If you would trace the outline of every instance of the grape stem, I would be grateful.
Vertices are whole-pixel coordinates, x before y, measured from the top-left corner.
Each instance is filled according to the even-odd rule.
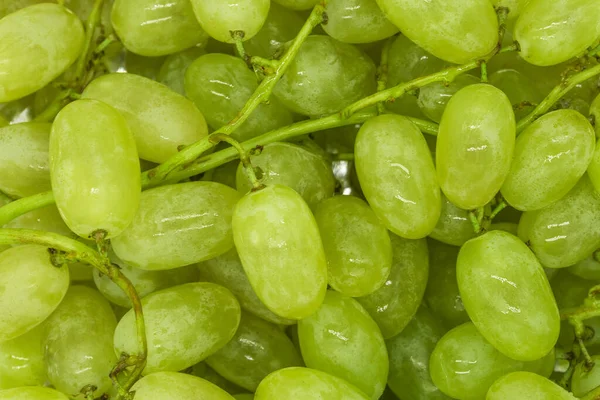
[[[392,44],[396,37],[397,36],[393,36],[388,39],[383,47],[381,54],[381,59],[380,64],[378,69],[377,82],[377,91],[379,92],[387,89],[388,77],[388,66],[389,52]],[[385,108],[383,103],[378,103],[377,106],[378,114],[382,114],[385,113]]]
[[[252,191],[257,191],[263,189],[266,185],[261,184],[257,178],[254,167],[252,166],[250,158],[247,151],[240,145],[240,143],[228,135],[222,134],[215,135],[211,135],[211,141],[213,141],[215,145],[222,141],[229,143],[234,149],[238,152],[240,160],[250,182],[252,186]]]
[[[595,389],[591,391],[584,396],[579,399],[581,400],[600,400],[600,386]]]
[[[94,40],[94,36],[96,29],[100,22],[100,18],[104,1],[105,0],[95,0],[91,11],[88,17],[85,30],[85,37],[83,49],[77,61],[74,78],[74,85],[79,90],[83,90],[86,83],[86,75],[88,75],[86,68],[93,53],[92,45]]]
[[[55,203],[54,197],[52,192],[48,191],[17,200],[0,207],[0,227],[5,225],[17,217],[30,211],[50,205]]]

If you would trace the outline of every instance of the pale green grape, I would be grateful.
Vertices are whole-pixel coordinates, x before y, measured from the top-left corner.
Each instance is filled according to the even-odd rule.
[[[242,313],[240,324],[235,335],[232,340],[214,354],[206,359],[206,363],[222,376],[243,388],[254,392],[262,380],[272,372],[283,368],[303,365],[302,358],[289,338],[278,327],[250,314]]]
[[[600,280],[600,264],[595,258],[593,254],[581,261],[568,268],[568,271],[573,274],[581,278],[588,280]]]
[[[57,1],[49,0],[0,0],[0,19],[7,15],[23,8],[33,5],[43,3],[54,3]]]
[[[513,20],[519,16],[522,11],[527,5],[531,0],[490,0],[492,4],[496,7],[505,7],[509,9],[508,19]]]
[[[498,23],[494,9],[489,0],[457,0],[435,1],[391,0],[377,0],[378,4],[390,20],[410,39],[429,52],[442,59],[454,63],[461,64],[484,56],[491,52],[498,43]]]
[[[551,2],[544,0],[531,0],[517,20],[513,36],[520,46],[520,55],[531,64],[542,66],[554,65],[568,60],[581,53],[594,43],[600,36],[600,9],[596,0],[555,0]]]
[[[55,204],[45,207],[33,210],[14,219],[4,226],[7,228],[26,229],[30,229],[57,233],[64,236],[75,236],[68,228],[62,219]]]
[[[282,317],[292,319],[302,319],[314,313],[320,306],[325,295],[327,283],[327,268],[325,255],[317,225],[308,205],[294,190],[282,185],[272,185],[244,196],[235,207],[233,218],[233,232],[235,244],[245,271],[254,290],[263,303],[273,312]]]
[[[156,80],[159,74],[161,68],[167,56],[153,57],[149,57],[141,56],[129,51],[127,51],[123,48],[122,52],[124,52],[124,65],[122,65],[121,55],[117,53],[117,60],[114,61],[118,64],[117,69],[110,72],[125,72],[142,76],[154,80]]]
[[[334,195],[335,179],[332,172],[330,163],[323,157],[295,144],[279,142],[265,145],[260,154],[251,158],[253,167],[260,169],[262,177],[260,179],[261,183],[268,185],[279,184],[290,187],[300,194],[309,206],[313,207],[322,201]],[[247,193],[252,187],[243,166],[239,164],[236,176],[236,187],[242,193]]]
[[[503,354],[516,360],[525,361],[532,361],[543,357],[553,348],[558,338],[560,326],[560,319],[557,306],[548,281],[539,262],[527,246],[516,237],[504,231],[492,231],[467,242],[461,249],[457,261],[457,277],[460,293],[465,307],[472,321],[484,337]]]
[[[320,0],[272,0],[276,3],[282,5],[287,8],[295,10],[307,10],[313,7],[318,4]]]
[[[120,234],[132,221],[138,208],[141,189],[139,161],[133,136],[125,119],[115,109],[104,103],[94,100],[77,100],[63,108],[53,123],[49,147],[51,182],[57,206],[65,222],[73,232],[84,238],[90,238],[93,233],[101,230],[105,232],[105,238],[111,238]]]
[[[69,271],[67,266],[56,267],[51,263],[49,253],[46,247],[35,245],[23,245],[8,249],[0,253],[0,342],[15,338],[31,330],[47,318],[56,308],[66,294],[69,284]]]
[[[158,270],[178,268],[212,258],[224,253],[233,247],[231,220],[234,207],[239,198],[238,192],[224,185],[211,182],[190,182],[180,184],[163,186],[146,191],[142,193],[139,210],[132,224],[118,237],[112,240],[113,249],[118,257],[131,266],[147,270]]]
[[[50,190],[49,157],[49,138],[51,125],[47,123],[22,123],[0,128],[0,190],[12,196],[24,197]]]
[[[337,40],[348,43],[370,43],[390,37],[398,32],[398,28],[389,21],[376,3],[376,0],[328,0],[325,10],[328,17],[327,23],[322,25],[326,33]]]
[[[475,233],[471,222],[468,215],[468,211],[457,207],[442,194],[442,204],[440,217],[434,229],[429,235],[432,238],[444,243],[456,246],[460,246],[470,239],[474,237]]]
[[[83,94],[83,98],[90,98],[102,101],[112,106],[124,116],[134,136],[140,158],[158,163],[162,163],[178,152],[178,145],[189,145],[198,141],[207,135],[208,129],[204,117],[191,101],[170,90],[165,86],[140,76],[132,74],[123,74],[119,73],[102,76],[87,86]]]
[[[84,40],[83,26],[78,18],[66,8],[57,4],[37,4],[17,11],[5,17],[0,20],[0,46],[2,50],[0,60],[0,102],[7,102],[24,97],[42,88],[60,75],[75,61],[81,50]]]
[[[544,115],[533,123],[522,132],[516,140],[513,160],[508,174],[501,189],[502,194],[508,203],[515,208],[521,210],[535,210],[543,208],[559,200],[570,191],[584,174],[594,155],[595,139],[594,129],[584,116],[573,110],[559,110]]]
[[[415,314],[423,298],[428,279],[429,267],[427,244],[426,239],[410,240],[401,238],[393,234],[390,234],[393,255],[391,272],[385,283],[381,288],[370,294],[356,299],[367,311],[378,325],[385,339],[390,338],[401,332],[409,323]]]
[[[203,361],[194,365],[191,369],[190,374],[198,377],[210,382],[215,385],[222,389],[228,393],[240,393],[245,392],[245,389],[241,388],[223,377],[210,367],[207,363]]]
[[[402,237],[413,239],[422,238],[430,234],[436,225],[441,213],[441,202],[440,191],[435,174],[435,168],[426,142],[418,128],[407,118],[395,115],[381,115],[367,121],[360,130],[355,145],[355,158],[357,174],[364,194],[372,209],[383,222],[389,230]]]
[[[600,368],[598,368],[598,364],[600,361],[600,356],[592,356],[592,361],[594,362],[594,366],[589,371],[587,370],[584,362],[578,363],[576,366],[571,379],[571,389],[574,396],[578,397],[582,397],[594,389],[600,386]]]
[[[11,340],[0,342],[0,389],[8,389],[23,386],[42,386],[47,380],[43,355],[42,336],[43,325],[40,325],[30,331]]]
[[[255,394],[254,400],[292,399],[305,400],[319,400],[323,399],[332,400],[366,400],[371,399],[357,388],[344,380],[324,372],[308,368],[292,367],[277,371],[271,374],[264,379],[259,386]]]
[[[83,23],[87,23],[89,17],[94,5],[95,0],[64,0],[64,5],[76,14]],[[112,32],[111,10],[115,0],[104,0],[104,1],[100,16],[100,21],[106,35]],[[46,2],[59,2],[56,0],[46,0]]]
[[[448,84],[439,81],[420,88],[417,103],[423,114],[433,121],[439,123],[442,119],[443,114],[451,98],[458,92],[465,87],[479,83],[480,79],[472,75],[464,74],[466,75],[460,75]]]
[[[201,47],[196,46],[171,55],[166,58],[161,68],[157,77],[157,81],[167,86],[174,91],[184,96],[185,96],[185,88],[184,84],[185,74],[189,65],[198,58],[207,52]]]
[[[600,93],[594,100],[590,106],[589,115],[593,117],[594,118],[596,134],[597,137],[600,137]]]
[[[0,390],[0,400],[69,400],[69,398],[64,394],[53,389],[42,387],[21,387],[5,390]]]
[[[451,202],[460,208],[469,210],[484,206],[496,195],[509,171],[514,147],[516,130],[514,113],[510,102],[504,93],[491,85],[478,84],[466,87],[455,94],[449,102],[440,124],[439,133],[437,137],[436,160],[437,177],[443,192]]]
[[[530,400],[534,399],[571,400],[577,400],[574,396],[550,380],[530,372],[514,372],[498,379],[490,388],[486,396],[486,400]]]
[[[205,116],[208,123],[213,129],[218,129],[227,124],[234,119],[258,87],[256,75],[250,70],[242,59],[224,54],[208,54],[200,57],[188,67],[185,77],[185,90],[187,94]],[[232,137],[241,141],[246,140],[280,127],[289,125],[293,122],[292,115],[276,99],[271,98],[268,104],[260,104],[252,114],[237,130],[233,132]]]
[[[110,372],[116,363],[117,358],[113,350],[112,340],[117,321],[108,301],[96,290],[83,286],[72,286],[59,306],[44,324],[44,356],[49,380],[60,392],[76,395],[85,385],[94,385],[97,389],[93,392],[97,397],[111,387]]]
[[[209,0],[190,0],[197,19],[202,27],[211,37],[222,42],[231,43],[235,42],[235,37],[234,32],[241,31],[242,35],[239,39],[248,40],[257,34],[264,24],[268,14],[270,5],[270,0],[221,0],[217,1]]]
[[[271,58],[277,53],[282,51],[284,45],[289,41],[294,39],[302,27],[304,22],[303,18],[297,13],[281,6],[275,3],[271,3],[268,15],[264,24],[258,33],[243,44],[249,55]]]
[[[135,400],[234,400],[229,394],[213,384],[203,379],[182,373],[174,372],[157,372],[146,376],[137,382],[132,388],[135,393]]]
[[[375,66],[372,60],[365,54],[352,45],[340,42],[330,37],[322,35],[312,35],[306,39],[286,73],[275,87],[273,94],[287,107],[297,113],[310,116],[319,116],[337,112],[354,102],[373,93],[376,87],[375,74]]]
[[[513,106],[526,102],[533,104],[538,104],[542,101],[545,94],[536,87],[536,82],[525,74],[525,73],[515,69],[503,69],[489,74],[489,82],[496,87],[503,91],[507,96]],[[515,110],[516,119],[518,120],[524,117],[532,110],[531,106],[522,106]]]

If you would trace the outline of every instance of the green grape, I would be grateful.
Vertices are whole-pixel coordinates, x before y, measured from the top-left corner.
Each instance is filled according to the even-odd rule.
[[[491,2],[496,8],[501,7],[508,8],[509,12],[508,17],[509,20],[513,20],[517,18],[525,7],[526,7],[530,0],[491,0]]]
[[[272,185],[244,196],[235,207],[233,218],[233,232],[235,244],[245,271],[254,290],[262,302],[273,312],[282,317],[292,319],[302,319],[314,313],[320,306],[325,295],[327,283],[327,264],[317,225],[308,205],[294,190],[282,185]]]
[[[43,325],[40,325],[30,331],[11,340],[0,342],[0,390],[14,388],[22,386],[43,386],[47,379],[46,372],[46,367],[44,363],[42,341],[42,330]]]
[[[310,9],[318,4],[320,0],[272,0],[276,3],[293,10],[306,10]]]
[[[486,400],[524,400],[541,399],[564,400],[577,400],[574,396],[550,380],[533,373],[524,371],[522,372],[514,372],[504,376],[497,380],[490,388],[486,396]]]
[[[571,380],[571,388],[573,395],[579,398],[585,396],[586,394],[600,386],[600,368],[598,368],[598,364],[600,361],[600,356],[596,355],[591,357],[592,361],[594,364],[589,371],[583,362],[578,363],[575,368]]]
[[[252,157],[252,165],[262,171],[261,183],[268,185],[280,184],[290,187],[300,194],[309,206],[313,207],[322,201],[334,195],[335,179],[332,172],[330,163],[323,157],[294,144],[278,142],[265,145],[260,154]],[[247,193],[252,187],[241,162],[237,168],[236,181],[237,189],[242,193]]]
[[[530,248],[535,254],[543,266],[550,268],[562,268],[570,266],[586,258],[594,251],[600,247],[600,195],[595,190],[588,177],[585,174],[572,190],[561,199],[553,204],[541,210],[524,212],[519,225],[519,236],[523,241],[528,242]]]
[[[232,340],[217,352],[206,359],[206,363],[212,367],[215,371],[227,379],[243,388],[254,392],[262,380],[272,372],[283,368],[303,365],[302,358],[289,338],[278,327],[250,314],[242,313],[240,324],[236,333]]]
[[[116,318],[107,300],[96,290],[83,286],[72,286],[59,306],[44,324],[44,356],[49,380],[56,389],[73,396],[78,393],[87,385],[92,385],[96,387],[94,391],[95,396],[99,396],[110,388],[112,383],[108,375],[118,360],[113,349],[112,339],[117,323]]]
[[[378,325],[385,339],[390,338],[401,332],[409,323],[415,314],[423,298],[428,279],[429,265],[427,243],[425,239],[415,240],[404,239],[390,233],[393,254],[391,272],[383,287],[368,295],[356,299],[366,310]]]
[[[226,392],[215,385],[203,379],[193,376],[176,372],[158,372],[147,375],[140,380],[131,388],[135,393],[135,400],[232,400],[235,399]]]
[[[26,7],[37,4],[44,3],[53,3],[56,1],[50,0],[0,0],[0,19],[7,15]]]
[[[94,5],[94,0],[64,0],[64,6],[73,11],[84,24],[86,24]],[[99,24],[101,24],[105,34],[110,34],[112,31],[111,10],[115,0],[104,0],[103,6],[101,11]],[[46,0],[46,2],[57,2],[57,0]]]
[[[214,353],[227,344],[234,336],[239,324],[241,311],[239,304],[230,291],[218,285],[204,282],[205,283],[190,283],[165,289],[151,294],[142,299],[148,344],[148,359],[144,374],[162,371],[179,371],[192,366]],[[134,310],[130,310],[119,322],[115,332],[114,343],[116,353],[138,354],[139,350],[135,326],[135,317]]]
[[[222,389],[228,393],[241,393],[246,391],[242,388],[229,381],[220,375],[203,361],[194,365],[191,369],[190,374],[206,380]]]
[[[196,46],[171,55],[166,58],[161,68],[157,77],[157,81],[163,84],[179,94],[185,96],[185,89],[184,84],[185,74],[189,65],[198,58],[207,52],[201,47]]]
[[[521,57],[531,64],[542,66],[547,66],[562,63],[583,52],[600,37],[600,9],[596,0],[557,0],[550,2],[543,0],[531,0],[517,20],[514,32],[514,38],[519,44]]]
[[[69,400],[69,398],[64,394],[53,389],[42,387],[21,387],[5,390],[0,390],[0,400]]]
[[[591,116],[594,118],[595,124],[596,136],[600,138],[600,93],[593,101],[590,107],[589,114]]]
[[[539,104],[543,99],[543,94],[536,86],[536,82],[524,73],[515,69],[503,69],[489,74],[489,82],[496,87],[503,91],[507,96],[513,106],[521,104],[525,102],[533,104]],[[529,107],[522,106],[515,109],[516,120],[519,120],[526,116],[532,109]]]
[[[140,158],[158,163],[162,163],[177,153],[179,145],[190,145],[203,138],[209,133],[204,117],[191,101],[161,85],[146,78],[132,74],[117,73],[106,75],[94,80],[83,93],[83,97],[103,101],[122,113],[126,120],[135,139]]]
[[[418,96],[417,103],[423,114],[433,121],[439,123],[441,120],[448,103],[453,96],[462,89],[470,85],[478,84],[480,79],[472,75],[465,74],[457,76],[451,83],[438,82],[430,84],[421,88]]]
[[[356,101],[373,93],[376,87],[375,73],[376,69],[372,60],[365,54],[350,44],[339,42],[329,36],[319,35],[312,35],[306,39],[288,70],[273,90],[273,94],[287,107],[293,111],[303,115],[312,116],[319,116],[337,112]]]
[[[271,58],[275,55],[283,50],[286,43],[294,39],[302,28],[304,21],[299,14],[277,4],[272,2],[266,21],[263,26],[257,34],[244,43],[245,49],[250,55]]]
[[[508,174],[501,189],[502,194],[506,201],[517,209],[526,211],[542,209],[564,197],[576,184],[584,174],[593,157],[596,137],[592,126],[584,116],[573,110],[558,110],[542,116],[523,131],[516,140],[513,160]]]
[[[117,55],[117,59],[119,63],[118,68],[111,72],[118,72],[120,73],[125,72],[145,77],[149,79],[156,80],[158,76],[163,63],[166,59],[166,56],[154,57],[144,57],[123,49],[124,54],[124,65],[121,65],[120,54]]]
[[[504,93],[491,85],[478,84],[469,86],[457,92],[449,102],[441,122],[437,138],[436,157],[437,178],[446,197],[459,208],[470,210],[485,206],[496,195],[509,171],[514,147],[516,130],[514,113],[510,102]]]
[[[185,75],[185,90],[188,96],[205,116],[210,127],[216,130],[227,124],[236,117],[258,87],[256,75],[250,70],[242,59],[224,54],[207,54],[196,59],[188,68]],[[272,97],[268,104],[261,104],[239,128],[231,135],[234,139],[242,141],[252,138],[274,129],[291,124],[293,121],[291,113],[285,109],[281,103]]]
[[[344,380],[324,372],[308,368],[292,367],[279,370],[271,374],[264,379],[259,386],[255,394],[254,400],[290,399],[307,400],[318,400],[322,399],[333,400],[366,400],[371,399],[357,388]]]
[[[402,0],[377,0],[378,4],[390,20],[411,40],[435,56],[452,63],[463,64],[486,55],[494,49],[498,41],[498,24],[496,14],[489,0],[448,0],[441,2]]]
[[[588,280],[600,280],[600,264],[592,253],[592,255],[568,268],[569,272],[581,278]]]
[[[51,125],[47,123],[22,123],[8,126],[0,129],[0,190],[10,196],[25,197],[49,190],[51,186],[50,181],[48,154],[50,130]]]
[[[64,236],[73,237],[74,235],[68,228],[62,219],[56,206],[54,205],[44,207],[33,210],[14,219],[4,226],[7,228],[24,229],[30,229],[57,233]]]
[[[114,109],[108,105],[99,101],[86,99],[73,102],[62,109],[53,123],[49,146],[51,182],[57,206],[67,226],[78,235],[84,238],[90,238],[95,231],[105,231],[105,238],[111,238],[120,234],[132,221],[138,208],[141,188],[139,162],[134,139],[125,119]]]
[[[513,234],[514,236],[518,236],[518,224],[509,222],[501,222],[499,223],[495,223],[491,224],[488,230],[499,230],[507,232]]]
[[[178,268],[212,258],[224,253],[233,247],[231,221],[233,209],[239,198],[238,192],[224,185],[211,182],[191,182],[164,186],[143,192],[138,212],[132,224],[119,236],[112,240],[113,248],[117,256],[130,266],[147,270],[160,270]]]
[[[324,302],[316,313],[298,322],[298,332],[303,359],[308,367],[326,372],[343,379],[353,384],[373,399],[378,399],[384,391],[388,374],[388,357],[383,336],[377,325],[364,308],[355,300],[343,294],[331,290],[326,293]]]
[[[222,0],[218,1],[206,0],[190,0],[197,19],[202,27],[210,36],[219,41],[227,43],[235,43],[236,39],[235,32],[240,32],[240,40],[248,40],[258,33],[264,24],[268,14],[270,5],[270,0]]]
[[[600,141],[598,141],[595,148],[591,162],[590,162],[587,170],[589,178],[591,181],[596,191],[600,192]],[[600,124],[600,120],[598,120],[597,124]]]
[[[362,124],[356,124],[322,131],[315,134],[313,141],[329,154],[336,155],[342,153],[351,153],[354,151],[355,139]]]
[[[56,308],[66,294],[69,284],[69,271],[66,266],[56,267],[51,263],[49,252],[46,247],[35,245],[22,245],[5,250],[0,255],[0,306],[0,343],[17,337],[31,330],[45,320]]]
[[[387,230],[370,208],[367,203],[358,198],[350,196],[336,196],[318,204],[314,213],[322,238],[328,265],[328,283],[334,289],[351,297],[364,296],[374,292],[383,286],[390,273],[392,262],[392,247]]]
[[[237,169],[238,171],[239,162],[238,160],[234,160],[218,167],[212,170],[212,174],[205,174],[205,178],[210,181],[221,183],[232,188],[236,189]]]
[[[458,208],[442,194],[442,200],[441,215],[434,230],[429,235],[430,237],[444,243],[456,246],[460,246],[470,239],[476,236],[471,222],[469,218],[469,211]]]
[[[467,242],[460,250],[457,262],[457,277],[460,293],[465,307],[472,321],[484,337],[503,354],[515,360],[530,361],[541,358],[553,348],[558,338],[560,327],[560,319],[557,306],[548,281],[539,262],[526,245],[513,235],[502,231],[492,231]]]
[[[441,213],[441,202],[440,191],[435,175],[435,168],[426,142],[416,125],[405,117],[394,115],[381,115],[367,121],[360,130],[355,145],[355,155],[356,169],[361,186],[366,198],[373,210],[389,230],[402,237],[413,239],[422,238],[430,234],[436,225]]]
[[[442,337],[445,331],[440,324],[438,319],[434,317],[426,307],[422,306],[408,326],[403,331],[386,342],[390,361],[389,368],[388,386],[399,398],[414,400],[450,400],[450,398],[443,394],[433,383],[430,376],[429,365],[430,356],[436,344]]]
[[[233,395],[233,398],[237,400],[254,400],[254,394],[235,394],[237,395]]]
[[[0,128],[5,126],[9,125],[9,123],[1,114],[0,116]]]
[[[71,12],[63,6],[56,4],[38,4],[24,8],[5,17],[0,20],[0,48],[2,48],[2,58],[0,64],[0,102],[7,102],[27,96],[42,88],[63,73],[78,57],[84,42],[84,34],[83,27],[79,19]]]

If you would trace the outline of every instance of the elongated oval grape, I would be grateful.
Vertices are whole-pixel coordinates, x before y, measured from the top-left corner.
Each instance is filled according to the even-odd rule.
[[[271,3],[268,15],[263,26],[258,33],[244,43],[245,49],[250,55],[271,58],[279,52],[281,52],[285,43],[294,39],[303,26],[304,22],[303,18],[297,13],[286,8],[276,3]]]
[[[559,200],[571,190],[587,170],[594,154],[595,140],[595,134],[593,128],[584,116],[573,110],[558,110],[545,115],[538,119],[520,134],[516,141],[513,160],[508,174],[501,190],[503,196],[510,205],[519,210],[534,210],[543,208]]]
[[[171,55],[167,57],[161,67],[157,77],[157,81],[163,84],[181,95],[185,96],[185,88],[184,84],[185,74],[189,65],[198,58],[207,52],[201,47],[196,46]]]
[[[323,24],[323,28],[328,35],[340,41],[348,43],[370,43],[387,38],[398,32],[398,28],[389,21],[374,0],[331,0],[327,2],[325,10],[328,17],[327,23]]]
[[[429,235],[432,238],[444,243],[456,246],[460,246],[476,235],[468,215],[468,211],[460,208],[456,206],[451,202],[442,194],[442,202],[441,215],[434,229]]]
[[[212,182],[190,182],[181,184],[164,186],[146,191],[142,193],[139,210],[132,224],[118,237],[112,241],[113,248],[117,256],[130,266],[148,270],[158,270],[178,268],[212,258],[226,252],[233,247],[231,220],[234,206],[239,198],[238,192],[224,185]]]
[[[319,116],[336,112],[358,100],[371,94],[375,91],[375,66],[372,60],[365,54],[352,45],[340,42],[330,37],[322,35],[312,35],[306,39],[288,70],[274,89],[273,94],[288,108],[300,114],[311,116]]]
[[[272,185],[244,196],[235,207],[233,218],[233,232],[235,245],[249,280],[259,298],[271,311],[282,317],[292,319],[302,319],[314,313],[320,306],[325,295],[327,283],[327,268],[325,254],[316,222],[307,204],[294,190],[282,185]]]
[[[324,372],[308,368],[292,367],[277,371],[271,374],[264,379],[259,386],[255,394],[254,400],[268,400],[281,398],[315,400],[321,398],[331,400],[368,400],[370,398],[354,386],[344,380]]]
[[[242,59],[224,54],[213,53],[202,56],[197,59],[188,67],[185,77],[185,90],[187,95],[204,115],[209,125],[216,130],[227,124],[235,118],[258,87],[258,83],[255,74],[250,70]],[[292,123],[292,115],[277,99],[271,98],[268,104],[261,104],[244,123],[232,133],[232,137],[241,141],[249,139],[272,130]]]
[[[53,389],[44,387],[21,387],[4,390],[0,390],[0,400],[68,400],[69,398],[62,393]]]
[[[516,129],[514,113],[510,102],[504,93],[491,85],[479,84],[466,87],[455,94],[449,102],[441,121],[436,148],[436,162],[437,176],[443,192],[452,203],[463,209],[469,210],[484,206],[496,195],[509,171],[515,140]]]
[[[423,298],[428,279],[429,267],[427,244],[426,239],[414,240],[403,239],[393,234],[390,234],[393,255],[391,271],[384,285],[373,293],[356,299],[366,310],[378,325],[385,339],[390,338],[401,332],[409,323],[415,314]]]
[[[208,381],[194,376],[176,372],[157,372],[148,375],[139,380],[131,389],[135,392],[136,400],[232,400],[235,399],[226,392]]]
[[[166,289],[151,294],[142,299],[148,344],[148,359],[144,374],[149,374],[162,371],[180,371],[201,361],[221,348],[232,339],[238,327],[241,313],[239,304],[231,292],[221,286],[211,283],[190,283]],[[136,333],[134,310],[130,310],[118,323],[114,337],[115,351],[119,354],[123,352],[136,355],[139,351]]]
[[[503,231],[491,231],[466,243],[461,249],[457,261],[457,280],[464,305],[472,321],[484,337],[503,354],[516,360],[530,361],[542,358],[553,348],[558,338],[560,327],[560,320],[557,306],[548,281],[540,264],[529,248],[516,237]]]
[[[438,123],[442,120],[442,117],[448,103],[453,96],[462,89],[470,85],[479,83],[480,79],[472,75],[465,74],[457,77],[450,83],[435,82],[420,88],[417,103],[423,114],[432,120]]]
[[[390,20],[410,39],[435,56],[450,62],[460,64],[485,56],[493,50],[498,41],[498,26],[497,19],[494,9],[489,0],[449,0],[441,2],[402,0],[377,0],[378,4]]]
[[[63,73],[78,57],[84,42],[84,34],[83,27],[79,19],[71,12],[63,6],[55,4],[37,4],[17,11],[5,17],[0,20],[0,46],[3,50],[0,59],[0,103],[7,102],[24,97],[42,88]]]
[[[407,118],[396,115],[383,115],[368,120],[360,129],[355,146],[355,160],[359,181],[366,198],[373,210],[389,230],[402,237],[416,239],[427,236],[435,227],[441,212],[441,199],[433,162],[426,142],[418,128]]]
[[[158,163],[162,163],[178,152],[178,146],[192,144],[206,136],[208,131],[204,117],[191,101],[173,92],[163,85],[138,75],[117,73],[106,75],[94,80],[83,93],[83,97],[99,100],[112,106],[124,116],[134,136],[140,158]]]
[[[112,8],[112,23],[114,28],[127,50],[143,56],[160,56],[175,53],[207,40],[208,35],[201,28],[195,16],[189,0],[116,0]]]
[[[596,134],[597,137],[600,137],[600,124],[595,121],[600,121],[600,94],[596,96],[596,97],[593,101],[590,107],[589,115],[593,117],[595,122],[595,126]]]
[[[579,398],[584,396],[591,391],[600,386],[600,368],[598,368],[598,364],[600,361],[600,356],[591,356],[591,358],[594,365],[589,371],[584,362],[578,363],[575,368],[571,380],[571,388],[573,395]]]
[[[44,361],[42,341],[43,328],[43,324],[11,340],[0,342],[0,390],[14,388],[24,386],[43,386],[47,379],[46,368]]]
[[[573,395],[550,380],[531,372],[523,372],[514,372],[506,375],[498,379],[490,388],[486,396],[486,400],[504,400],[508,399],[515,400],[547,399],[558,400],[577,400]]]
[[[35,245],[23,245],[8,249],[0,253],[0,315],[0,342],[15,338],[31,330],[45,320],[56,308],[62,300],[66,293],[69,285],[69,271],[67,266],[55,267],[51,262],[47,247]]]
[[[568,60],[582,52],[596,41],[600,36],[600,8],[595,0],[558,0],[550,2],[543,0],[531,0],[517,20],[513,36],[520,46],[520,55],[531,64],[542,66],[554,65]]]

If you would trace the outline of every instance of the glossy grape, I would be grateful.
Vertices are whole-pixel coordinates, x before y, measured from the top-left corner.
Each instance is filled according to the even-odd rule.
[[[459,208],[452,203],[442,194],[442,203],[441,214],[436,226],[429,236],[441,242],[455,246],[460,246],[470,239],[474,237],[475,233],[471,222],[468,215],[468,211]]]
[[[174,91],[184,96],[185,96],[185,87],[184,82],[187,69],[191,63],[201,56],[207,53],[202,47],[195,46],[189,49],[171,55],[167,57],[162,65],[157,77],[157,81],[167,86]]]
[[[0,390],[0,400],[69,400],[67,396],[60,392],[50,388],[40,387],[21,387],[5,390]]]
[[[545,94],[536,87],[537,82],[526,74],[524,70],[508,69],[503,69],[489,74],[489,82],[493,85],[501,90],[506,94],[514,108],[517,121],[524,117],[532,110],[532,106],[525,106],[524,103],[537,104],[542,101]]]
[[[462,89],[470,85],[476,84],[480,82],[478,78],[472,75],[464,74],[466,75],[460,75],[450,83],[436,82],[425,86],[419,90],[417,103],[423,114],[433,121],[439,123],[441,120],[448,103],[453,96]]]
[[[486,400],[505,400],[507,399],[516,400],[547,399],[558,400],[577,400],[574,396],[550,380],[530,372],[513,372],[497,380],[490,388],[486,396]]]
[[[258,33],[244,43],[244,46],[247,53],[253,56],[258,56],[268,58],[273,58],[276,54],[279,55],[283,50],[286,43],[294,39],[304,24],[304,20],[298,13],[288,9],[276,3],[271,3],[268,16],[264,24]]]
[[[43,325],[40,325],[30,331],[11,340],[0,342],[0,390],[14,388],[22,386],[41,386],[47,381],[46,368],[44,363],[42,341]]]
[[[328,0],[325,10],[328,17],[328,22],[322,26],[325,32],[333,38],[346,43],[370,43],[387,38],[398,32],[398,28],[389,21],[374,0]]]
[[[571,390],[576,397],[582,397],[599,386],[600,386],[600,368],[596,367],[600,360],[600,356],[591,356],[594,366],[588,371],[584,362],[578,363],[575,368],[571,381]]]
[[[155,80],[158,76],[160,69],[166,58],[166,56],[154,57],[149,57],[141,56],[129,51],[123,50],[125,53],[124,62],[124,66],[122,64],[121,56],[117,55],[117,59],[114,61],[118,66],[116,70],[112,70],[111,72],[127,72],[128,73],[142,76],[152,80]],[[123,66],[125,70],[123,71]]]
[[[4,226],[7,228],[30,229],[57,233],[64,236],[73,237],[75,236],[68,228],[62,219],[55,205],[51,205],[33,210],[14,219]]]
[[[213,384],[203,379],[182,373],[174,372],[157,372],[148,375],[137,382],[132,388],[135,393],[136,400],[234,400],[229,394]]]

